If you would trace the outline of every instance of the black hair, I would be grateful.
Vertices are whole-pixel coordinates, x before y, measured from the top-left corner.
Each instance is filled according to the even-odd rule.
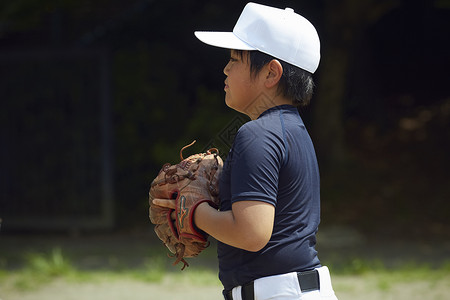
[[[280,93],[285,97],[292,100],[294,106],[305,106],[309,104],[313,94],[314,84],[312,73],[266,54],[259,51],[246,51],[249,53],[250,71],[251,76],[256,76],[264,66],[274,59],[278,60],[282,66],[283,72],[279,82],[278,91]],[[236,50],[236,52],[242,59],[244,51]]]

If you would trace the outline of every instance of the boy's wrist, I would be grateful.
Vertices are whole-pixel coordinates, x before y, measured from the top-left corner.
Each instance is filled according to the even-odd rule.
[[[194,212],[193,220],[194,222],[194,226],[201,230],[205,231],[202,227],[201,223],[202,217],[202,215],[206,213],[208,209],[212,208],[212,206],[207,202],[201,202],[196,208]]]

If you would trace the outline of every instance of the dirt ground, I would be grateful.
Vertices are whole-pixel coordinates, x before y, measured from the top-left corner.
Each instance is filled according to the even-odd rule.
[[[167,282],[159,284],[147,283],[131,280],[121,280],[119,281],[110,281],[90,283],[76,283],[64,281],[55,281],[36,290],[26,292],[14,290],[6,291],[0,291],[0,299],[3,300],[117,300],[122,299],[139,300],[159,299],[184,300],[194,299],[203,300],[218,300],[223,298],[220,295],[220,286],[198,286],[194,287],[183,284],[177,285],[173,283]]]

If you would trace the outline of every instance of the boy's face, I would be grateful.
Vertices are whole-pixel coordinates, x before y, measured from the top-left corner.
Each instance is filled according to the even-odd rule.
[[[261,94],[263,90],[262,80],[260,80],[261,74],[252,77],[250,74],[250,62],[247,51],[243,51],[242,56],[235,51],[231,50],[230,60],[224,69],[224,73],[227,77],[225,81],[225,87],[224,89],[226,93],[225,100],[226,104],[231,108],[242,113],[249,115],[253,105],[255,105],[257,99]]]

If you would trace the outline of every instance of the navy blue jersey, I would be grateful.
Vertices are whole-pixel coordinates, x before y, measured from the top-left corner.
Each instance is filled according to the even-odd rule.
[[[226,290],[262,277],[296,271],[308,270],[321,266],[315,248],[317,231],[320,219],[320,189],[318,165],[312,141],[296,108],[289,105],[281,105],[267,110],[257,119],[244,124],[238,131],[229,154],[225,162],[223,172],[220,179],[220,187],[221,211],[231,210],[232,204],[237,201],[262,201],[275,206],[275,216],[273,232],[270,240],[264,248],[257,252],[250,252],[218,242],[219,277]]]

